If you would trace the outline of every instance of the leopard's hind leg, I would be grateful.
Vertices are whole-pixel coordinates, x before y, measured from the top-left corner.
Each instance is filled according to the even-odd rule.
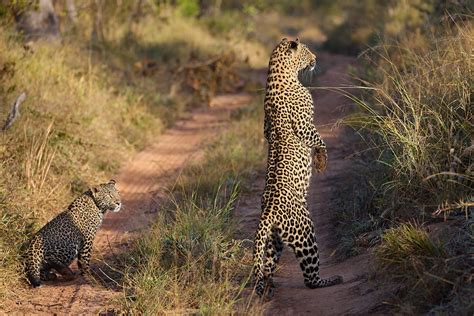
[[[51,267],[47,266],[49,267],[43,267],[41,271],[40,272],[40,276],[41,280],[48,281],[56,281],[57,279],[57,275],[53,272],[51,271]]]
[[[295,254],[298,260],[303,273],[305,285],[310,288],[316,288],[330,286],[342,283],[342,277],[338,275],[333,276],[327,279],[320,278],[320,269],[319,252],[316,240],[313,223],[309,215],[309,213],[305,205],[302,203],[297,207],[301,208],[296,212],[292,212],[292,219],[290,219],[289,224],[282,227],[282,240],[291,247]]]

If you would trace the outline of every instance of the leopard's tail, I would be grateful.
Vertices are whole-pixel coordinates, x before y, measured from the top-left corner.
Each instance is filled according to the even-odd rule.
[[[340,284],[344,281],[343,280],[342,276],[336,275],[334,275],[329,278],[325,279],[318,277],[314,280],[309,280],[305,279],[305,284],[307,287],[312,289],[317,288],[326,287],[335,285]]]
[[[27,251],[25,261],[25,268],[26,276],[29,282],[33,287],[37,287],[41,285],[41,279],[40,275],[41,267],[43,260],[43,246],[42,239],[40,235],[36,235],[32,239]]]

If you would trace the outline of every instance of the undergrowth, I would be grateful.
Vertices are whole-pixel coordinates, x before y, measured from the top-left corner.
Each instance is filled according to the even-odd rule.
[[[368,85],[362,88],[370,92],[370,98],[351,98],[366,112],[349,120],[350,123],[361,125],[375,134],[371,147],[380,148],[379,161],[388,169],[390,180],[384,183],[384,207],[386,216],[413,216],[430,214],[435,211],[447,213],[451,210],[460,209],[465,210],[473,204],[468,198],[473,187],[472,168],[472,142],[471,137],[473,133],[472,86],[474,75],[474,60],[469,52],[474,43],[473,26],[459,27],[454,34],[435,40],[426,46],[412,47],[408,44],[400,43],[396,46],[386,45],[375,48],[374,53],[377,58],[378,71],[374,76],[375,84],[364,82]]]

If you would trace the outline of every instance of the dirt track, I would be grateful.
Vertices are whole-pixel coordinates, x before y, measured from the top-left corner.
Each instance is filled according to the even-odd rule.
[[[275,276],[276,291],[273,299],[267,303],[266,310],[267,315],[298,315],[302,314],[323,315],[374,314],[381,313],[383,308],[382,303],[384,292],[374,289],[374,285],[368,281],[369,257],[367,253],[337,263],[332,255],[337,246],[334,234],[334,215],[338,210],[332,208],[332,200],[345,184],[348,174],[346,169],[352,161],[346,158],[357,150],[354,142],[355,136],[348,128],[334,126],[337,121],[345,116],[351,108],[351,103],[341,95],[327,90],[316,90],[313,94],[315,101],[315,122],[321,135],[327,144],[329,157],[327,170],[321,174],[314,174],[308,196],[308,203],[315,225],[322,266],[321,272],[323,277],[339,274],[343,276],[344,280],[343,284],[331,287],[311,290],[304,286],[302,273],[294,255],[289,248],[285,249]],[[244,237],[252,239],[258,224],[260,213],[260,198],[264,185],[264,176],[262,173],[250,193],[241,199],[236,215],[242,219],[242,229]],[[356,63],[353,58],[343,56],[319,54],[319,63],[323,65],[324,73],[317,78],[317,85],[323,87],[339,87],[350,83],[346,75],[349,65]]]
[[[247,104],[251,98],[246,95],[228,95],[214,98],[211,108],[196,110],[180,121],[162,135],[157,142],[138,154],[132,161],[125,166],[115,178],[122,197],[123,207],[120,213],[107,214],[105,219],[95,239],[92,269],[104,278],[108,279],[99,271],[111,269],[106,264],[114,261],[114,255],[126,249],[126,244],[136,235],[151,224],[156,214],[156,200],[167,186],[173,183],[180,172],[191,160],[198,159],[202,155],[205,143],[210,141],[215,134],[224,127],[232,110],[236,108]],[[86,283],[81,277],[74,281],[61,283],[47,283],[39,288],[21,292],[14,306],[4,312],[22,314],[93,314],[107,309],[106,304],[115,297],[122,294],[119,290],[115,289],[111,280],[106,281],[107,287],[97,283]]]

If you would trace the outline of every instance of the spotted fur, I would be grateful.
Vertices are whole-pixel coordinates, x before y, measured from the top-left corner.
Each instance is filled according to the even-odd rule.
[[[56,274],[51,271],[53,269],[67,280],[73,279],[74,275],[69,266],[74,259],[78,257],[78,266],[83,274],[90,272],[89,263],[91,256],[93,241],[106,211],[119,212],[121,205],[120,195],[115,187],[115,181],[111,180],[110,182],[93,187],[74,200],[68,208],[41,228],[33,237],[26,254],[26,273],[29,281],[34,287],[41,286],[41,280],[49,280],[56,279]]]
[[[273,52],[270,58],[264,105],[265,110],[264,135],[268,142],[268,155],[265,187],[262,198],[262,211],[259,226],[255,237],[254,262],[255,289],[258,295],[266,294],[271,296],[273,292],[273,283],[272,278],[285,243],[294,251],[303,272],[305,285],[310,288],[316,288],[334,285],[342,282],[342,277],[334,276],[328,279],[321,278],[319,272],[319,254],[314,231],[314,226],[309,213],[306,200],[312,169],[311,163],[313,149],[315,153],[314,162],[318,171],[324,169],[327,157],[325,144],[313,123],[314,110],[312,97],[308,89],[303,86],[298,79],[298,74],[303,70],[313,70],[316,63],[316,56],[303,44],[298,41],[290,41],[283,39]]]

